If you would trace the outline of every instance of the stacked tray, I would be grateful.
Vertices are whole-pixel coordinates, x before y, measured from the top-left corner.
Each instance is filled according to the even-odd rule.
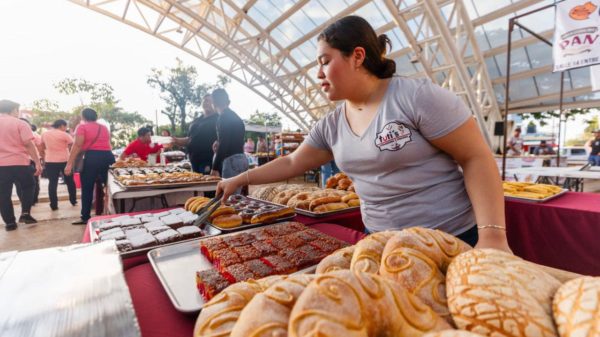
[[[212,288],[213,296],[230,284],[252,278],[257,279],[270,275],[313,271],[316,264],[323,258],[346,244],[339,240],[295,222],[286,222],[210,238],[203,238],[190,242],[154,249],[148,253],[149,260],[156,274],[176,309],[183,312],[198,312],[207,300],[198,292],[201,285]],[[222,253],[230,250],[228,254]]]
[[[208,237],[221,234],[220,230],[210,226],[200,227],[193,225],[198,216],[181,208],[171,210],[158,213],[147,213],[133,216],[125,215],[101,221],[93,221],[89,227],[91,242],[110,240],[115,240],[120,253],[123,258],[144,254],[154,248],[185,241],[195,240],[200,237]]]

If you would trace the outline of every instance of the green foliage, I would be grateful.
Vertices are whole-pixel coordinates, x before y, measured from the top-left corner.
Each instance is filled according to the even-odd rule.
[[[275,112],[271,113],[265,112],[259,112],[257,109],[250,117],[247,122],[252,124],[272,126],[282,126],[281,116]]]
[[[128,144],[128,143],[136,133],[138,128],[145,125],[152,123],[136,112],[127,112],[118,106],[119,101],[115,98],[113,88],[109,85],[105,83],[95,83],[80,79],[67,78],[55,84],[55,88],[61,93],[68,95],[79,95],[81,105],[73,108],[70,112],[64,112],[65,119],[71,121],[72,126],[78,124],[77,117],[82,108],[86,107],[90,107],[98,112],[99,117],[107,121],[111,128],[111,141],[113,148],[122,147]],[[58,105],[46,100],[39,100],[39,111],[57,109]],[[50,112],[51,117],[57,116],[64,113]]]
[[[527,113],[522,115],[523,119],[533,119],[539,122],[540,126],[544,126],[548,124],[547,120],[553,118],[559,118],[561,113],[557,110],[554,111],[537,112],[531,113]],[[590,112],[590,108],[576,108],[565,111],[564,116],[565,120],[574,120],[577,115],[585,115]]]
[[[32,109],[33,113],[32,124],[36,125],[39,127],[44,127],[52,124],[55,120],[62,119],[69,121],[74,115],[72,111],[61,111],[57,102],[46,99],[40,99],[33,102],[33,107]]]
[[[230,81],[229,77],[220,76],[216,83],[212,84],[198,83],[198,72],[194,66],[187,66],[177,57],[175,67],[160,69],[153,68],[147,79],[147,83],[153,88],[160,89],[161,97],[165,104],[164,109],[161,109],[161,113],[169,119],[171,126],[171,133],[175,133],[178,125],[180,132],[186,133],[189,127],[188,120],[192,121],[200,115],[200,110],[203,97],[208,94],[213,90],[220,87],[225,87]]]

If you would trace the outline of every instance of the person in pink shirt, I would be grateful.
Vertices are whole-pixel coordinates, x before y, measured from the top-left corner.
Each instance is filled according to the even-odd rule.
[[[94,185],[98,177],[102,185],[107,183],[108,168],[115,162],[110,141],[110,133],[107,127],[101,124],[97,123],[98,115],[96,111],[90,108],[84,108],[81,113],[83,123],[78,126],[75,132],[75,140],[64,171],[66,177],[72,175],[76,157],[81,151],[85,151],[85,158],[83,164],[83,169],[80,175],[82,187],[81,196],[81,219],[75,221],[71,224],[78,225],[85,225],[91,216],[90,215],[93,198]]]
[[[27,223],[34,223],[38,222],[30,215],[35,183],[34,176],[38,176],[41,172],[41,166],[37,150],[33,141],[34,137],[30,127],[27,123],[17,119],[19,104],[8,100],[0,100],[0,214],[5,224],[6,231],[18,229],[11,198],[13,185],[17,182],[21,186],[23,195],[21,215],[18,222]],[[30,161],[34,161],[35,169],[31,170]]]
[[[44,153],[45,169],[49,181],[48,190],[50,201],[50,206],[52,210],[57,210],[58,206],[57,189],[60,173],[64,171],[69,157],[69,148],[73,143],[73,139],[66,131],[68,123],[64,120],[60,119],[53,122],[52,129],[43,133],[41,137],[42,141],[42,148]],[[77,205],[76,187],[72,176],[65,176],[64,180],[67,186],[70,201],[72,205]]]

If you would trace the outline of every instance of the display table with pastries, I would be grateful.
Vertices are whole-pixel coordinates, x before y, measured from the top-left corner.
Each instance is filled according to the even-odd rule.
[[[215,192],[218,181],[205,182],[197,185],[169,188],[133,190],[126,190],[124,187],[117,183],[115,177],[109,173],[107,186],[108,192],[108,202],[105,206],[105,211],[109,214],[115,214],[129,212],[155,209],[156,207],[165,208],[176,205],[185,203],[185,201],[191,197],[204,194],[204,192]]]
[[[174,307],[160,282],[149,263],[142,263],[125,270],[125,276],[130,292],[135,310],[141,330],[142,336],[147,337],[187,337],[193,336],[194,325],[198,316],[197,314],[185,314],[178,311]],[[317,230],[348,243],[353,244],[364,237],[363,233],[336,225],[330,224],[316,224],[309,227]]]

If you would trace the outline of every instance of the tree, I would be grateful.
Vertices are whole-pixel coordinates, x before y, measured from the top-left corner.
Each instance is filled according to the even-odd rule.
[[[174,133],[178,123],[181,131],[187,133],[188,125],[188,120],[193,120],[199,116],[203,97],[208,94],[213,90],[220,87],[225,87],[230,81],[229,77],[220,76],[216,83],[212,84],[198,83],[198,74],[195,66],[187,66],[177,57],[175,67],[162,69],[152,68],[151,73],[148,77],[147,82],[152,88],[159,89],[161,94],[161,98],[165,103],[165,108],[161,109],[161,113],[168,117],[171,124],[171,132]]]
[[[127,112],[118,106],[119,101],[115,98],[113,89],[109,84],[103,83],[95,83],[80,79],[67,78],[55,84],[55,88],[61,93],[68,95],[79,95],[81,105],[72,109],[71,114],[73,120],[84,107],[90,107],[97,111],[100,117],[108,122],[111,128],[111,142],[114,147],[121,147],[127,144],[138,128],[151,122],[136,112]]]
[[[40,127],[46,126],[52,124],[55,120],[62,119],[69,121],[73,116],[73,111],[62,111],[59,107],[57,102],[46,99],[34,100],[32,109],[33,113],[32,123]]]
[[[544,126],[548,124],[546,120],[553,118],[559,118],[561,113],[557,110],[553,111],[538,112],[523,114],[523,119],[533,119],[539,121],[540,126]],[[574,120],[577,115],[584,115],[590,112],[590,108],[576,108],[565,111],[564,116],[565,120]]]
[[[257,109],[250,117],[247,122],[252,124],[272,126],[281,126],[282,124],[281,116],[275,112],[271,113],[263,112],[259,112]]]

